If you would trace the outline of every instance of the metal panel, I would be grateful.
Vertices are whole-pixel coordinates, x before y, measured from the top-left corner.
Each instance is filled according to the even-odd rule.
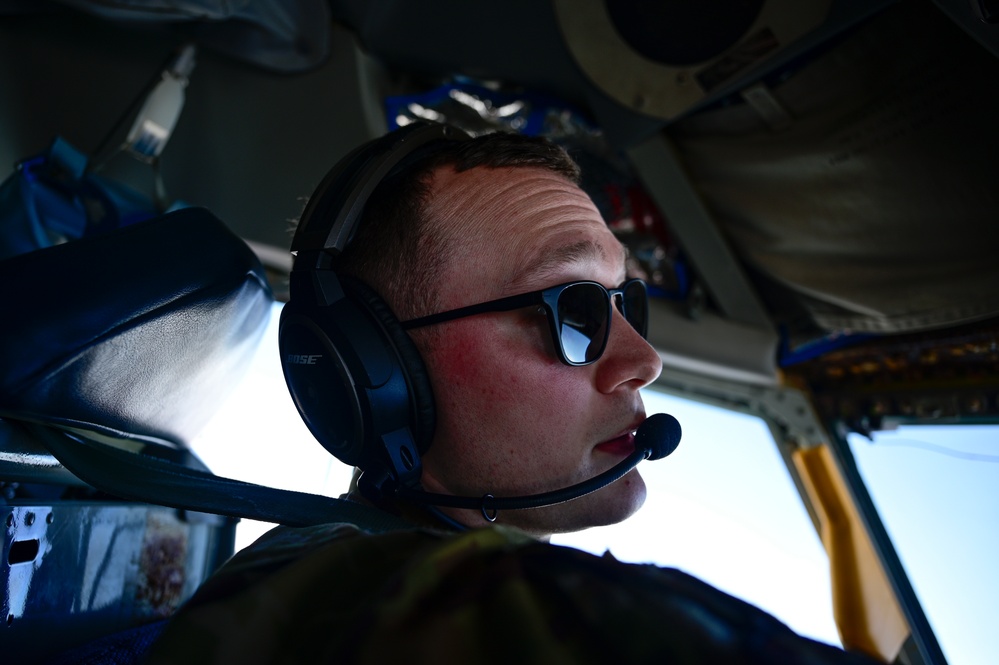
[[[3,556],[0,566],[0,590],[2,594],[0,638],[7,659],[33,661],[43,659],[109,634],[169,616],[232,551],[234,522],[213,517],[178,514],[177,510],[130,503],[79,501],[31,502],[25,498],[0,507],[0,518],[4,523]]]

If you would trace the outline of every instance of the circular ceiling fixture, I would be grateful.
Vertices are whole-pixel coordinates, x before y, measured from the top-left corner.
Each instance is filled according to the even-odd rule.
[[[701,0],[678,0],[654,2],[650,0],[553,0],[558,23],[572,57],[596,87],[626,108],[660,119],[673,119],[709,95],[773,56],[786,46],[822,24],[826,17],[832,0],[721,0],[707,4]]]

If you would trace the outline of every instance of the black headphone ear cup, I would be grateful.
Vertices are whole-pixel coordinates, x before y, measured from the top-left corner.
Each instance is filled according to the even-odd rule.
[[[435,406],[431,384],[425,365],[414,343],[386,302],[372,289],[361,281],[341,275],[340,280],[345,294],[355,302],[363,306],[380,322],[396,351],[407,377],[413,404],[414,423],[412,433],[417,445],[418,451],[421,455],[429,448],[435,429]]]

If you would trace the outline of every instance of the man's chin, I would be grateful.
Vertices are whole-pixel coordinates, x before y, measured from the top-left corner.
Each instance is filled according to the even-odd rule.
[[[500,520],[540,537],[556,534],[569,533],[620,523],[635,514],[645,502],[647,491],[645,483],[638,471],[633,470],[620,479],[600,490],[576,499],[552,506],[524,511],[508,511]]]
[[[636,513],[644,504],[647,497],[647,487],[643,479],[637,470],[633,470],[622,478],[606,488],[594,494],[594,498],[602,499],[598,508],[594,510],[592,523],[582,528],[607,526],[625,521]]]

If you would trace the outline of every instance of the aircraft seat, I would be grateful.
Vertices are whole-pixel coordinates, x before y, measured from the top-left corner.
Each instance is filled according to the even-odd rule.
[[[187,208],[148,221],[0,261],[0,483],[0,511],[5,527],[0,577],[5,656],[31,662],[167,616],[232,552],[235,520],[121,499],[88,485],[53,453],[52,441],[95,443],[207,470],[187,446],[238,384],[262,336],[274,301],[262,266],[248,246],[205,209]]]

